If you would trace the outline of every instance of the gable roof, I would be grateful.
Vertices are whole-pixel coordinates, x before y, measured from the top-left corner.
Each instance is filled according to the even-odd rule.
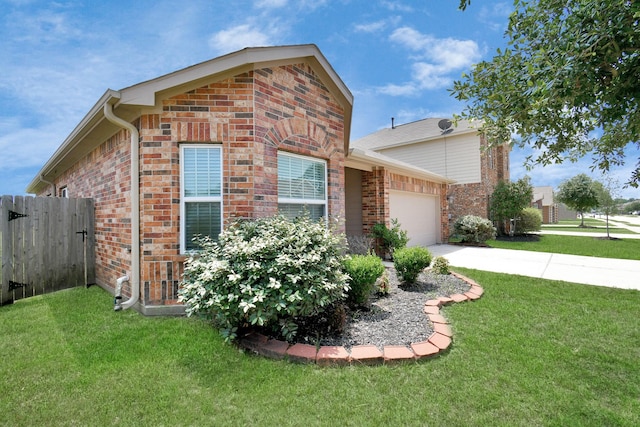
[[[309,63],[345,111],[344,124],[345,154],[348,151],[353,101],[353,95],[315,44],[247,48],[188,67],[117,91],[108,89],[63,142],[26,188],[28,193],[38,193],[47,185],[43,180],[50,180],[55,178],[118,131],[121,129],[107,120],[104,114],[104,105],[111,104],[117,116],[129,122],[140,116],[143,108],[159,108],[162,99],[200,87],[214,80],[222,79],[261,67],[269,67],[300,62]]]
[[[480,126],[480,122],[473,122],[466,120],[459,120],[456,126],[452,126],[451,131],[446,133],[437,125],[444,118],[427,118],[413,122],[379,130],[355,141],[351,141],[350,146],[353,147],[371,150],[378,150],[432,140],[439,139],[445,136],[452,136],[470,133],[477,133]]]

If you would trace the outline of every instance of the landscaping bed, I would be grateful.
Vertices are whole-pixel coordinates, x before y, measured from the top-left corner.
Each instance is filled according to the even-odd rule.
[[[356,345],[374,345],[380,349],[387,345],[408,345],[412,343],[424,341],[434,332],[431,323],[423,311],[424,304],[428,300],[466,292],[471,288],[468,283],[452,275],[439,275],[427,270],[420,274],[414,284],[401,284],[393,267],[387,267],[389,278],[389,293],[385,295],[373,294],[369,306],[353,310],[345,310],[346,322],[342,335],[337,333],[321,335],[311,325],[302,325],[295,339],[296,343],[324,346],[343,346],[347,350]]]

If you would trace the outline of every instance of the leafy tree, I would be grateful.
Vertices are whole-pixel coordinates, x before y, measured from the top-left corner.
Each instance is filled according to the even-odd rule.
[[[572,178],[561,183],[556,194],[557,200],[565,204],[570,208],[578,212],[581,217],[581,222],[580,227],[584,227],[584,213],[589,210],[599,206],[598,194],[593,180],[585,174],[579,174]]]
[[[640,211],[640,201],[634,201],[627,205],[626,205],[625,209],[627,213],[631,213],[633,212]]]
[[[496,186],[492,194],[490,207],[492,219],[498,222],[498,231],[502,236],[505,231],[505,222],[518,217],[519,213],[524,209],[530,206],[533,196],[533,190],[529,177],[526,176],[514,182],[508,181],[500,181]]]
[[[482,130],[494,145],[508,140],[516,133],[520,138],[518,145],[534,147],[538,153],[527,158],[527,165],[559,163],[567,159],[575,160],[591,152],[594,162],[593,167],[605,171],[624,162],[624,148],[630,144],[640,145],[640,2],[627,0],[514,0],[514,11],[510,17],[505,36],[509,42],[506,49],[497,51],[492,60],[477,63],[471,73],[453,84],[452,95],[468,104],[461,117],[483,120]],[[640,160],[627,184],[637,187],[640,182]],[[464,9],[470,4],[470,0],[460,0],[460,8]]]
[[[613,196],[619,186],[616,180],[607,174],[604,178],[604,183],[596,181],[594,183],[594,187],[596,191],[598,200],[598,204],[601,210],[606,215],[606,226],[607,238],[610,239],[609,224],[609,216],[615,214],[617,211],[617,206]]]

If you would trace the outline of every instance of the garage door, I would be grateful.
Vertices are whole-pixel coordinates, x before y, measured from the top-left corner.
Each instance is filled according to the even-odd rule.
[[[389,200],[390,202],[390,218],[397,218],[401,226],[401,229],[407,230],[410,239],[407,246],[426,246],[434,244],[440,240],[439,205],[437,197],[414,193],[395,191],[391,191]]]

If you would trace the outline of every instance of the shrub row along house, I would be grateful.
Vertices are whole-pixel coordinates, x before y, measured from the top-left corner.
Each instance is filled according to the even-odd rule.
[[[177,301],[177,290],[187,253],[194,248],[191,237],[198,234],[215,235],[236,218],[256,218],[281,213],[291,217],[305,210],[314,218],[339,217],[340,231],[355,235],[367,235],[374,224],[397,217],[410,236],[410,245],[423,245],[447,241],[450,206],[454,197],[457,204],[470,195],[454,191],[456,176],[449,168],[457,162],[453,157],[444,169],[435,164],[413,164],[410,160],[391,151],[360,144],[349,147],[353,95],[315,45],[296,45],[245,49],[116,91],[108,89],[32,180],[26,191],[41,196],[54,195],[95,199],[96,282],[112,292],[123,286],[124,308],[132,307],[145,314],[182,314],[183,308]],[[482,167],[477,143],[458,148],[453,131],[442,145],[461,161],[467,155],[475,156],[473,174],[474,179],[489,171]]]

